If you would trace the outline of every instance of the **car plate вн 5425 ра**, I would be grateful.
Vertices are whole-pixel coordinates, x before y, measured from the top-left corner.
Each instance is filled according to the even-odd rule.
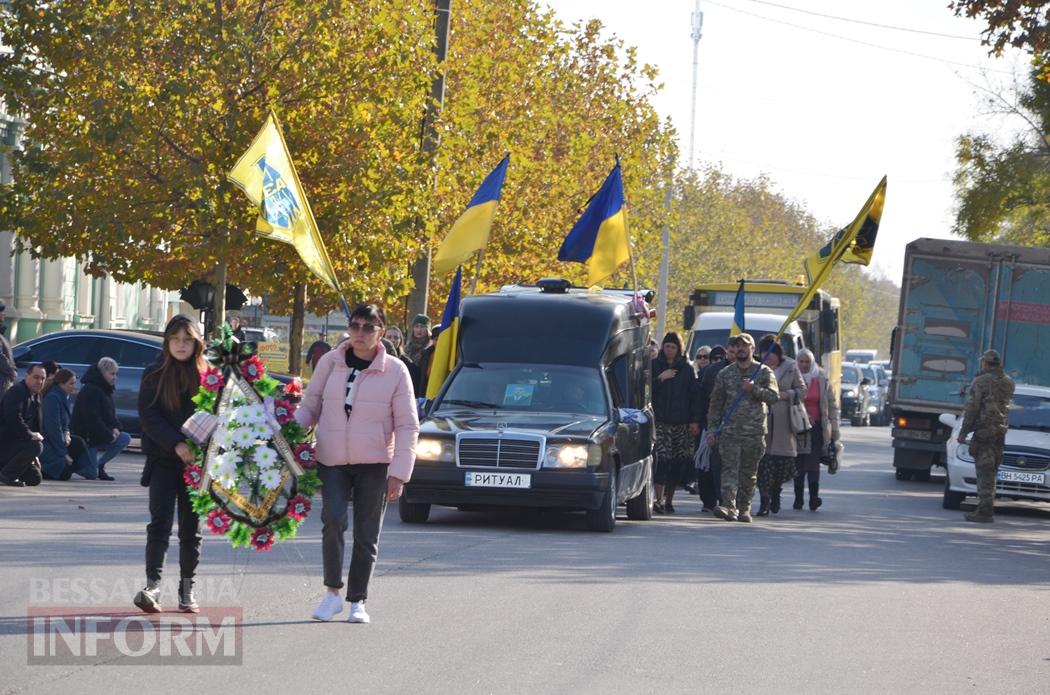
[[[473,472],[469,471],[465,473],[465,485],[471,487],[523,488],[530,488],[531,484],[531,477],[529,474],[507,473]]]
[[[1035,473],[1000,470],[997,475],[998,480],[1005,482],[1012,482],[1031,483],[1043,485],[1045,480],[1045,473]]]

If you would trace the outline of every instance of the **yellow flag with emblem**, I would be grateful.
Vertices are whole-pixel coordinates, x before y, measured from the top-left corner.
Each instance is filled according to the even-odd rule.
[[[335,291],[340,292],[339,284],[304,191],[296,173],[275,113],[271,111],[262,127],[247,150],[227,175],[228,180],[238,186],[259,209],[256,231],[262,236],[294,246],[306,267]]]

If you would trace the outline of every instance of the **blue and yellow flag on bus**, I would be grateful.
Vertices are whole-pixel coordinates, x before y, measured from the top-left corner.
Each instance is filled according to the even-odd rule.
[[[440,331],[436,341],[430,365],[430,370],[426,388],[426,396],[428,400],[436,397],[444,382],[455,367],[458,358],[456,350],[460,317],[460,309],[462,278],[461,266],[457,271],[450,288],[449,294],[441,320]]]
[[[614,274],[618,268],[630,259],[627,233],[625,200],[620,163],[618,157],[616,164],[598,191],[589,202],[583,214],[564,240],[558,254],[558,260],[563,261],[586,263],[588,268],[588,284],[594,286]]]
[[[275,114],[271,111],[262,127],[249,147],[227,175],[228,180],[238,186],[259,209],[256,231],[262,236],[294,246],[306,266],[319,278],[334,290],[340,292],[338,281],[305,194],[294,167]]]
[[[732,325],[730,329],[730,337],[734,336],[746,331],[745,322],[745,281],[741,278],[734,302],[734,312]]]
[[[484,180],[437,250],[432,263],[434,272],[445,273],[460,265],[474,253],[484,249],[488,241],[495,211],[500,198],[509,163],[509,152]]]

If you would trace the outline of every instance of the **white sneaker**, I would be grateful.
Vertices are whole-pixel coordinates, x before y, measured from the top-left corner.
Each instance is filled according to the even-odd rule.
[[[350,611],[347,620],[350,623],[370,623],[370,618],[365,609],[365,601],[351,602]]]
[[[312,618],[319,621],[329,621],[335,616],[341,612],[343,608],[343,601],[340,595],[329,592],[327,592],[319,605],[312,614]]]

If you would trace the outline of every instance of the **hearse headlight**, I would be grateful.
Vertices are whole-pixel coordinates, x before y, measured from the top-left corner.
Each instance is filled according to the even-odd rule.
[[[416,455],[417,459],[425,461],[454,462],[454,454],[452,443],[447,440],[436,438],[420,438],[416,446]]]
[[[855,390],[850,389],[846,391],[845,396],[848,397],[853,398],[851,397],[856,397],[857,393]]]
[[[547,468],[581,468],[591,465],[596,466],[600,462],[601,450],[597,445],[562,444],[547,446],[543,466]]]

